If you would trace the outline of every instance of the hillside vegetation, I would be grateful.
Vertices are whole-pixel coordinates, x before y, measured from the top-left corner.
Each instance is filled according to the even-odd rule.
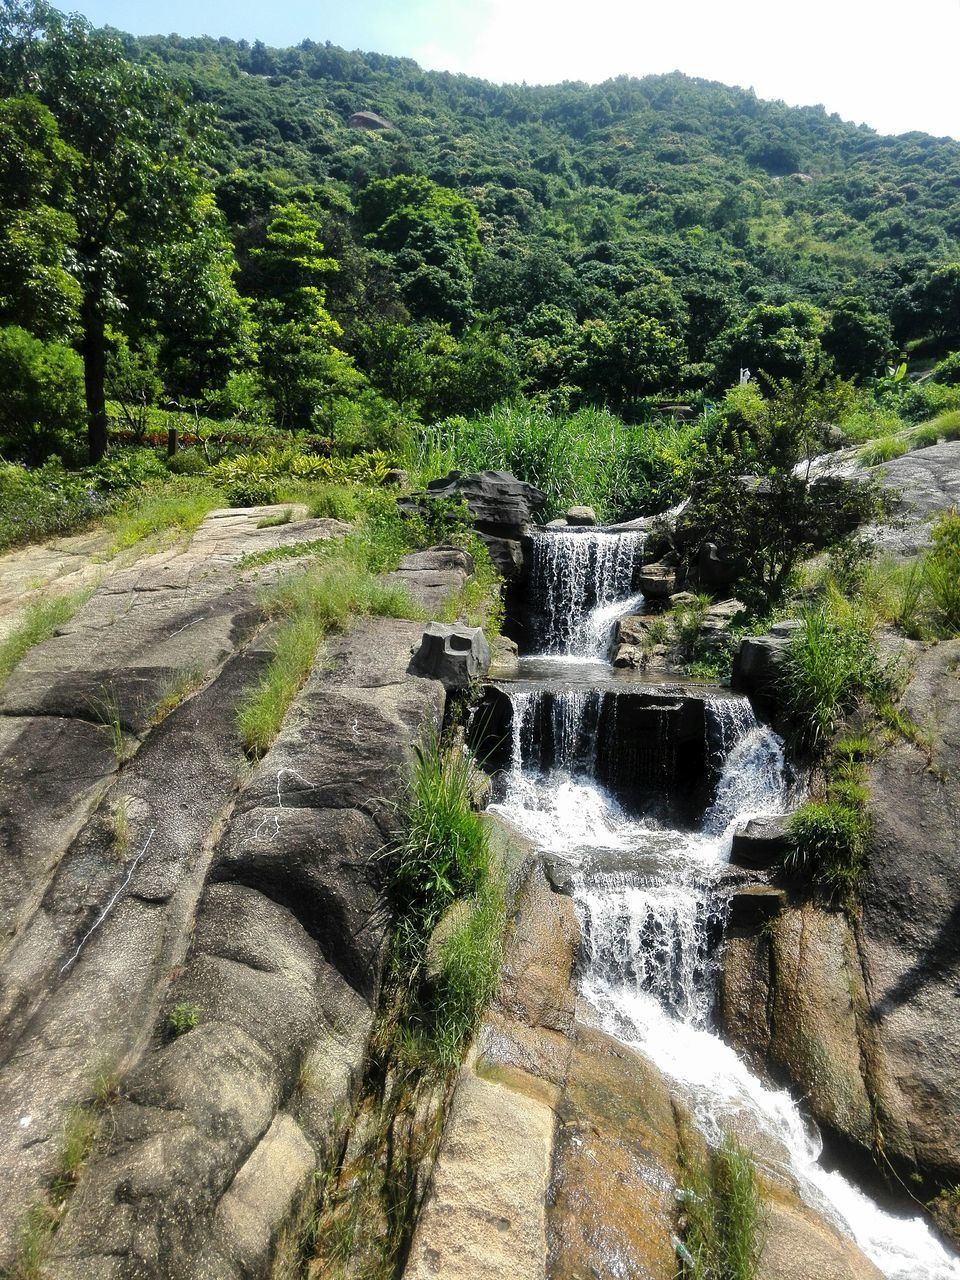
[[[284,477],[353,481],[402,465],[416,482],[453,465],[508,467],[549,490],[552,513],[571,500],[592,501],[606,517],[669,506],[710,456],[737,457],[751,469],[749,435],[773,383],[815,375],[836,443],[872,441],[876,461],[907,448],[900,433],[921,422],[930,440],[949,437],[960,394],[960,182],[960,143],[915,133],[891,139],[815,108],[794,108],[681,74],[547,87],[504,86],[422,69],[411,61],[308,42],[286,51],[215,38],[135,37],[94,29],[38,0],[5,0],[0,18],[0,458],[3,545],[76,526],[101,514],[130,483],[153,482],[154,460],[101,464],[110,443],[163,446],[172,426],[189,449],[173,462],[192,477],[233,459],[228,497],[266,502]],[[307,477],[294,454],[327,460],[332,470]]]

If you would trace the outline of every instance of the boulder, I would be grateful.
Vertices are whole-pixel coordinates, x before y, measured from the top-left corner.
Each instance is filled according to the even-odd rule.
[[[743,610],[743,605],[735,598],[714,603],[708,607],[701,622],[699,640],[706,646],[721,644],[727,641],[732,620]]]
[[[737,866],[754,870],[765,870],[779,865],[791,847],[788,831],[789,815],[779,815],[753,818],[734,832],[730,861]]]
[[[394,130],[395,126],[387,119],[372,111],[358,111],[350,116],[348,120],[349,127],[375,131],[387,131]]]
[[[493,641],[492,650],[492,659],[489,673],[492,678],[507,679],[512,678],[519,673],[519,656],[517,642],[501,634]]]
[[[778,700],[777,682],[790,644],[803,624],[797,620],[787,620],[773,625],[765,635],[743,637],[734,658],[731,685],[734,690],[744,693],[756,701],[767,713],[777,710]]]
[[[654,599],[665,600],[677,591],[677,571],[675,566],[663,561],[642,566],[637,582],[639,588],[645,596]]]
[[[786,895],[783,890],[767,885],[756,884],[737,888],[730,894],[729,903],[728,925],[729,929],[750,929],[757,928],[778,915],[786,904]]]
[[[466,505],[476,531],[486,544],[497,570],[508,580],[521,576],[524,564],[521,540],[530,525],[546,505],[547,497],[543,492],[505,472],[486,471],[465,476],[456,470],[447,476],[431,482],[425,491],[398,500],[399,508],[409,514],[428,514],[433,503],[462,503]]]
[[[618,621],[616,631],[616,644],[632,646],[642,646],[648,643],[649,630],[654,623],[662,619],[661,615],[654,614],[627,615]]]
[[[619,644],[615,649],[612,661],[614,666],[623,669],[642,669],[647,665],[650,654],[649,648],[631,644]]]
[[[700,547],[697,557],[697,579],[701,586],[708,589],[726,587],[735,581],[737,574],[736,564],[732,558],[724,554],[713,542],[705,542]]]
[[[489,672],[491,653],[482,629],[469,627],[461,624],[444,624],[431,622],[426,627],[411,664],[411,671],[439,680],[448,691],[467,688],[473,680],[481,679]]]
[[[569,526],[578,526],[583,527],[597,525],[597,518],[594,509],[590,506],[574,506],[569,509],[566,514],[566,521]]]
[[[406,470],[399,468],[391,468],[385,474],[382,482],[384,486],[405,488],[409,482],[408,473]]]
[[[884,550],[901,555],[913,555],[929,545],[931,523],[943,511],[960,506],[960,441],[949,441],[913,451],[872,469],[886,488],[897,494],[899,508],[896,520],[869,530],[870,535]]]

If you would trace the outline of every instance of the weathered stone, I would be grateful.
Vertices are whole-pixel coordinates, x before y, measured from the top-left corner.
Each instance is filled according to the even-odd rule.
[[[407,590],[413,581],[417,598],[427,611],[428,615],[436,612],[447,598],[457,593],[473,575],[475,567],[473,557],[462,548],[450,546],[438,546],[409,554],[401,559],[396,571],[385,576],[385,580]]]
[[[555,1117],[550,1106],[503,1078],[484,1079],[473,1073],[469,1063],[460,1076],[431,1183],[430,1196],[420,1218],[404,1274],[406,1280],[474,1280],[479,1276],[510,1276],[522,1280],[544,1280],[546,1252],[546,1208]]]
[[[566,523],[570,526],[592,526],[597,524],[597,518],[593,507],[589,506],[574,506],[569,509],[566,514]]]
[[[651,627],[662,621],[662,617],[656,614],[627,615],[618,621],[615,636],[617,644],[632,646],[642,646],[650,641],[648,634]]]
[[[788,831],[789,815],[777,815],[752,819],[735,831],[732,842],[731,862],[738,866],[750,869],[763,870],[779,865],[792,847]]]
[[[893,491],[898,499],[898,519],[868,531],[870,535],[884,549],[898,555],[914,555],[929,545],[931,525],[938,515],[952,508],[960,507],[960,441],[949,441],[909,452],[873,469],[885,487]]]
[[[758,927],[779,914],[784,908],[786,901],[785,891],[766,885],[750,885],[735,890],[730,896],[729,904],[728,927],[733,929]]]
[[[270,634],[255,634],[259,583],[277,573],[275,562],[244,572],[237,564],[246,553],[343,531],[334,521],[259,528],[255,511],[216,513],[189,546],[115,573],[62,634],[38,646],[7,691],[23,714],[0,716],[3,885],[11,926],[1,963],[0,1166],[5,1202],[0,1221],[0,1263],[7,1264],[25,1211],[58,1170],[62,1125],[71,1108],[86,1102],[98,1071],[124,1070],[124,1088],[56,1232],[50,1267],[62,1277],[265,1276],[273,1241],[325,1150],[334,1116],[355,1086],[377,997],[385,922],[381,908],[382,848],[393,827],[401,777],[425,722],[439,725],[444,699],[440,684],[408,675],[409,652],[423,625],[379,617],[329,641],[324,668],[311,676],[271,750],[249,774],[238,761],[235,706],[269,659]],[[119,772],[111,728],[70,717],[85,677],[95,689],[107,657],[131,682],[118,685],[117,717],[145,739]],[[168,689],[161,677],[196,662],[202,687],[178,705],[142,709],[137,699]],[[322,1087],[291,1116],[285,1112],[306,1063],[317,1063]],[[166,1016],[177,1003],[196,1006],[197,1026],[171,1041]],[[50,672],[69,673],[68,704],[58,711]],[[431,569],[406,574],[413,596],[430,589]],[[52,771],[47,799],[41,786],[44,769]]]
[[[545,526],[547,528],[568,528],[567,520],[562,517],[559,517],[547,522]]]
[[[637,580],[637,585],[640,591],[649,598],[658,600],[666,599],[677,591],[677,574],[676,567],[664,561],[643,565]]]
[[[736,598],[713,603],[706,610],[701,621],[699,635],[700,642],[707,646],[717,645],[727,642],[730,628],[734,618],[742,611],[743,605]]]
[[[353,113],[348,120],[349,127],[375,131],[391,131],[396,127],[387,119],[374,112],[365,110]]]
[[[498,570],[508,581],[520,576],[524,566],[522,539],[531,523],[546,504],[547,498],[543,492],[507,473],[490,471],[465,475],[455,470],[445,477],[431,482],[425,491],[399,500],[400,509],[412,514],[422,514],[429,511],[431,503],[465,503],[478,535],[483,539]]]
[[[397,487],[406,488],[409,482],[408,472],[400,468],[390,468],[385,474],[383,478],[383,485],[389,487]]]
[[[732,688],[749,696],[768,712],[774,711],[778,704],[778,681],[790,644],[802,625],[798,620],[789,620],[774,624],[766,635],[743,637],[735,655],[731,680]]]
[[[411,663],[413,671],[441,681],[447,690],[467,688],[471,682],[485,676],[490,666],[491,654],[482,628],[472,628],[459,624],[429,623],[424,630],[422,639]]]
[[[505,679],[514,677],[519,671],[519,655],[517,643],[508,637],[501,635],[493,640],[491,664],[489,672],[490,677],[494,679]]]
[[[618,644],[615,649],[612,660],[614,668],[641,670],[648,664],[651,652],[650,648],[631,644]]]

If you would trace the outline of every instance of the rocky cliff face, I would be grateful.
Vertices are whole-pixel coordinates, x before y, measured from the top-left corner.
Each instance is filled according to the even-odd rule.
[[[278,1232],[322,1159],[338,1106],[345,1104],[363,1058],[377,995],[385,924],[380,907],[380,862],[403,769],[423,725],[439,724],[445,703],[442,686],[406,670],[422,626],[392,619],[370,619],[334,648],[304,689],[271,751],[252,769],[243,761],[233,724],[237,698],[264,666],[269,633],[259,629],[258,585],[275,567],[244,572],[242,556],[286,542],[338,535],[344,527],[311,520],[259,531],[256,511],[213,513],[185,552],[164,553],[110,578],[61,634],[38,648],[11,680],[0,704],[4,944],[0,974],[0,1167],[5,1203],[0,1222],[0,1264],[12,1261],[25,1215],[63,1168],[65,1135],[78,1116],[101,1117],[99,1134],[53,1239],[52,1273],[63,1277],[266,1276]],[[413,594],[456,589],[465,578],[454,553],[447,565],[409,566],[404,581]]]
[[[509,929],[502,986],[459,1078],[441,1149],[404,1275],[407,1280],[457,1280],[497,1274],[528,1280],[591,1277],[608,1280],[627,1275],[652,1280],[674,1280],[677,1270],[678,1198],[684,1150],[702,1143],[665,1078],[644,1056],[587,1024],[587,1010],[579,1010],[573,977],[580,935],[571,898],[554,890],[542,862],[528,862]],[[794,1189],[764,1168],[761,1178],[767,1221],[760,1280],[878,1280],[879,1273],[850,1242],[799,1201]]]
[[[960,1180],[960,1110],[954,1086],[954,1065],[960,1057],[960,1014],[956,998],[960,943],[960,642],[953,641],[917,651],[901,709],[930,745],[927,749],[899,738],[870,768],[870,810],[873,832],[860,913],[856,919],[811,903],[791,907],[761,930],[734,930],[724,956],[723,1015],[729,1037],[755,1063],[805,1096],[814,1116],[837,1136],[875,1158],[882,1170],[890,1161],[903,1174],[918,1170],[928,1191]]]

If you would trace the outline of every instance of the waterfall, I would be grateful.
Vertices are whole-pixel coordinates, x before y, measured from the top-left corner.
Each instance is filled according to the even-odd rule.
[[[782,740],[756,719],[747,699],[718,696],[705,699],[708,766],[715,780],[712,799],[696,831],[683,831],[627,811],[597,779],[599,704],[583,688],[545,690],[513,685],[508,690],[513,709],[512,758],[495,808],[546,852],[573,865],[574,898],[584,937],[578,983],[586,1018],[648,1056],[672,1083],[708,1139],[716,1142],[725,1128],[739,1134],[762,1161],[792,1182],[808,1204],[852,1239],[889,1280],[960,1280],[960,1262],[947,1253],[921,1218],[902,1219],[885,1212],[838,1173],[822,1168],[820,1139],[788,1092],[765,1087],[711,1028],[721,910],[717,880],[728,860],[734,827],[752,817],[785,811],[789,796]]]
[[[617,618],[640,606],[642,595],[633,593],[633,583],[643,552],[646,534],[637,531],[611,532],[596,529],[543,531],[533,537],[531,594],[538,612],[538,638],[540,653],[581,658],[603,659],[607,656]]]

